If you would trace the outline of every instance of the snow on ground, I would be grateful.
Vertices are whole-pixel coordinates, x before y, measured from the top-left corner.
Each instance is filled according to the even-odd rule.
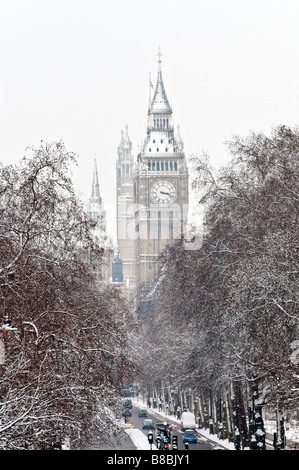
[[[140,430],[136,429],[131,425],[125,425],[125,431],[131,439],[137,450],[150,450],[150,445],[148,442],[147,436]],[[156,409],[150,408],[143,401],[141,397],[135,397],[131,399],[135,406],[140,408],[147,409],[148,413],[160,418],[167,420],[168,419],[179,424],[181,421],[174,416],[165,413]],[[227,440],[221,440],[215,435],[210,434],[209,429],[197,429],[198,434],[203,438],[212,441],[222,447],[224,447],[229,450],[235,450],[234,443]],[[286,438],[293,441],[298,442],[299,440],[299,429],[296,425],[288,427],[286,424]],[[265,425],[266,431],[270,433],[276,432],[276,426],[274,421],[268,422],[266,420]],[[152,449],[156,449],[153,443]]]
[[[128,435],[136,447],[136,450],[151,450],[147,437],[141,430],[131,427],[126,429],[125,430],[125,431]],[[152,447],[153,451],[156,447],[153,443]]]
[[[150,413],[159,417],[163,418],[168,419],[179,424],[182,422],[173,415],[169,415],[160,411],[156,409],[149,408],[143,401],[141,397],[133,397],[132,400],[133,404],[137,407],[145,409]],[[215,435],[210,435],[209,430],[199,429],[197,431],[202,437],[212,441],[229,450],[235,450],[234,443],[230,442],[226,439],[227,440],[221,440]]]
[[[299,437],[299,430],[298,421],[294,420],[289,421],[291,422],[285,422],[284,424],[285,430],[286,442],[291,441],[295,444],[296,443],[298,449]],[[265,426],[266,432],[273,434],[273,433],[277,432],[277,425],[275,420],[265,420],[264,424]]]

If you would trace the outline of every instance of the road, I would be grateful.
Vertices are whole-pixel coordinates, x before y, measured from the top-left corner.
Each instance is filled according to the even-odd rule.
[[[194,450],[210,450],[219,449],[219,445],[202,436],[198,434],[197,444],[193,443],[189,443],[189,451]],[[169,419],[168,421],[172,426],[172,431],[173,435],[177,435],[178,439],[178,450],[185,450],[185,446],[183,442],[183,434],[178,423]],[[139,418],[138,414],[140,409],[133,407],[132,411],[132,415],[129,419],[129,422],[133,423],[134,427],[141,430],[144,418]],[[148,418],[153,419],[154,424],[159,420],[164,420],[164,418],[160,418],[154,411],[148,410]],[[142,430],[147,435],[148,435],[148,430]]]
[[[128,435],[124,432],[123,438],[120,443],[118,440],[110,439],[109,443],[101,441],[95,438],[94,442],[89,443],[88,445],[84,446],[82,450],[103,450],[126,451],[136,450],[136,448]],[[217,444],[198,433],[198,437],[197,444],[189,443],[189,451],[196,450],[215,450],[220,448],[219,444]],[[139,407],[133,407],[132,412],[132,416],[128,418],[129,423],[133,423],[134,428],[141,430],[147,437],[148,434],[148,430],[142,430],[142,426],[144,418],[139,418]],[[183,434],[178,423],[169,418],[168,421],[172,426],[173,435],[177,434],[178,442],[178,450],[185,450],[185,446],[183,442]],[[153,419],[154,424],[159,420],[164,420],[157,411],[148,409],[148,418]]]

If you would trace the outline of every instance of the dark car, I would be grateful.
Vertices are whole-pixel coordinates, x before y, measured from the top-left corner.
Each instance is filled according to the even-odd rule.
[[[143,422],[142,430],[143,429],[154,429],[154,425],[152,420],[150,419],[145,419]]]
[[[148,417],[147,410],[145,409],[141,409],[139,412],[139,417],[143,417],[146,418]]]
[[[171,425],[166,421],[158,421],[156,424],[156,432],[159,433],[166,434],[166,433],[171,431]]]
[[[132,407],[132,401],[130,400],[126,400],[123,405],[124,405],[125,408],[127,408],[131,409]]]
[[[135,394],[133,390],[127,389],[123,389],[119,391],[120,395],[120,396],[127,397],[134,396]]]
[[[122,412],[122,416],[125,417],[130,417],[132,415],[131,410],[132,409],[127,408],[123,408]]]

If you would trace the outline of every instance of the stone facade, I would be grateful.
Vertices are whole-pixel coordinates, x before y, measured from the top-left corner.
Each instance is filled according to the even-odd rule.
[[[157,82],[153,94],[149,101],[146,137],[140,149],[135,163],[132,153],[132,145],[128,135],[128,129],[122,133],[121,140],[118,150],[118,155],[116,171],[117,191],[117,232],[118,246],[123,269],[123,277],[129,300],[133,302],[143,297],[159,274],[160,265],[159,257],[165,246],[183,237],[185,233],[188,214],[188,170],[184,152],[184,146],[178,129],[175,134],[172,116],[172,109],[167,98],[163,83],[161,67],[161,57],[159,53]]]

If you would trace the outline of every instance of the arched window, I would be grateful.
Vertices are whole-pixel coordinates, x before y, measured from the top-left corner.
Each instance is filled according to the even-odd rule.
[[[173,163],[174,162],[170,161],[170,170],[173,171]]]
[[[157,171],[160,171],[160,164],[161,163],[157,162]]]
[[[174,164],[174,168],[176,172],[177,170],[177,163],[175,160]]]
[[[161,162],[161,171],[164,171],[164,162]]]

